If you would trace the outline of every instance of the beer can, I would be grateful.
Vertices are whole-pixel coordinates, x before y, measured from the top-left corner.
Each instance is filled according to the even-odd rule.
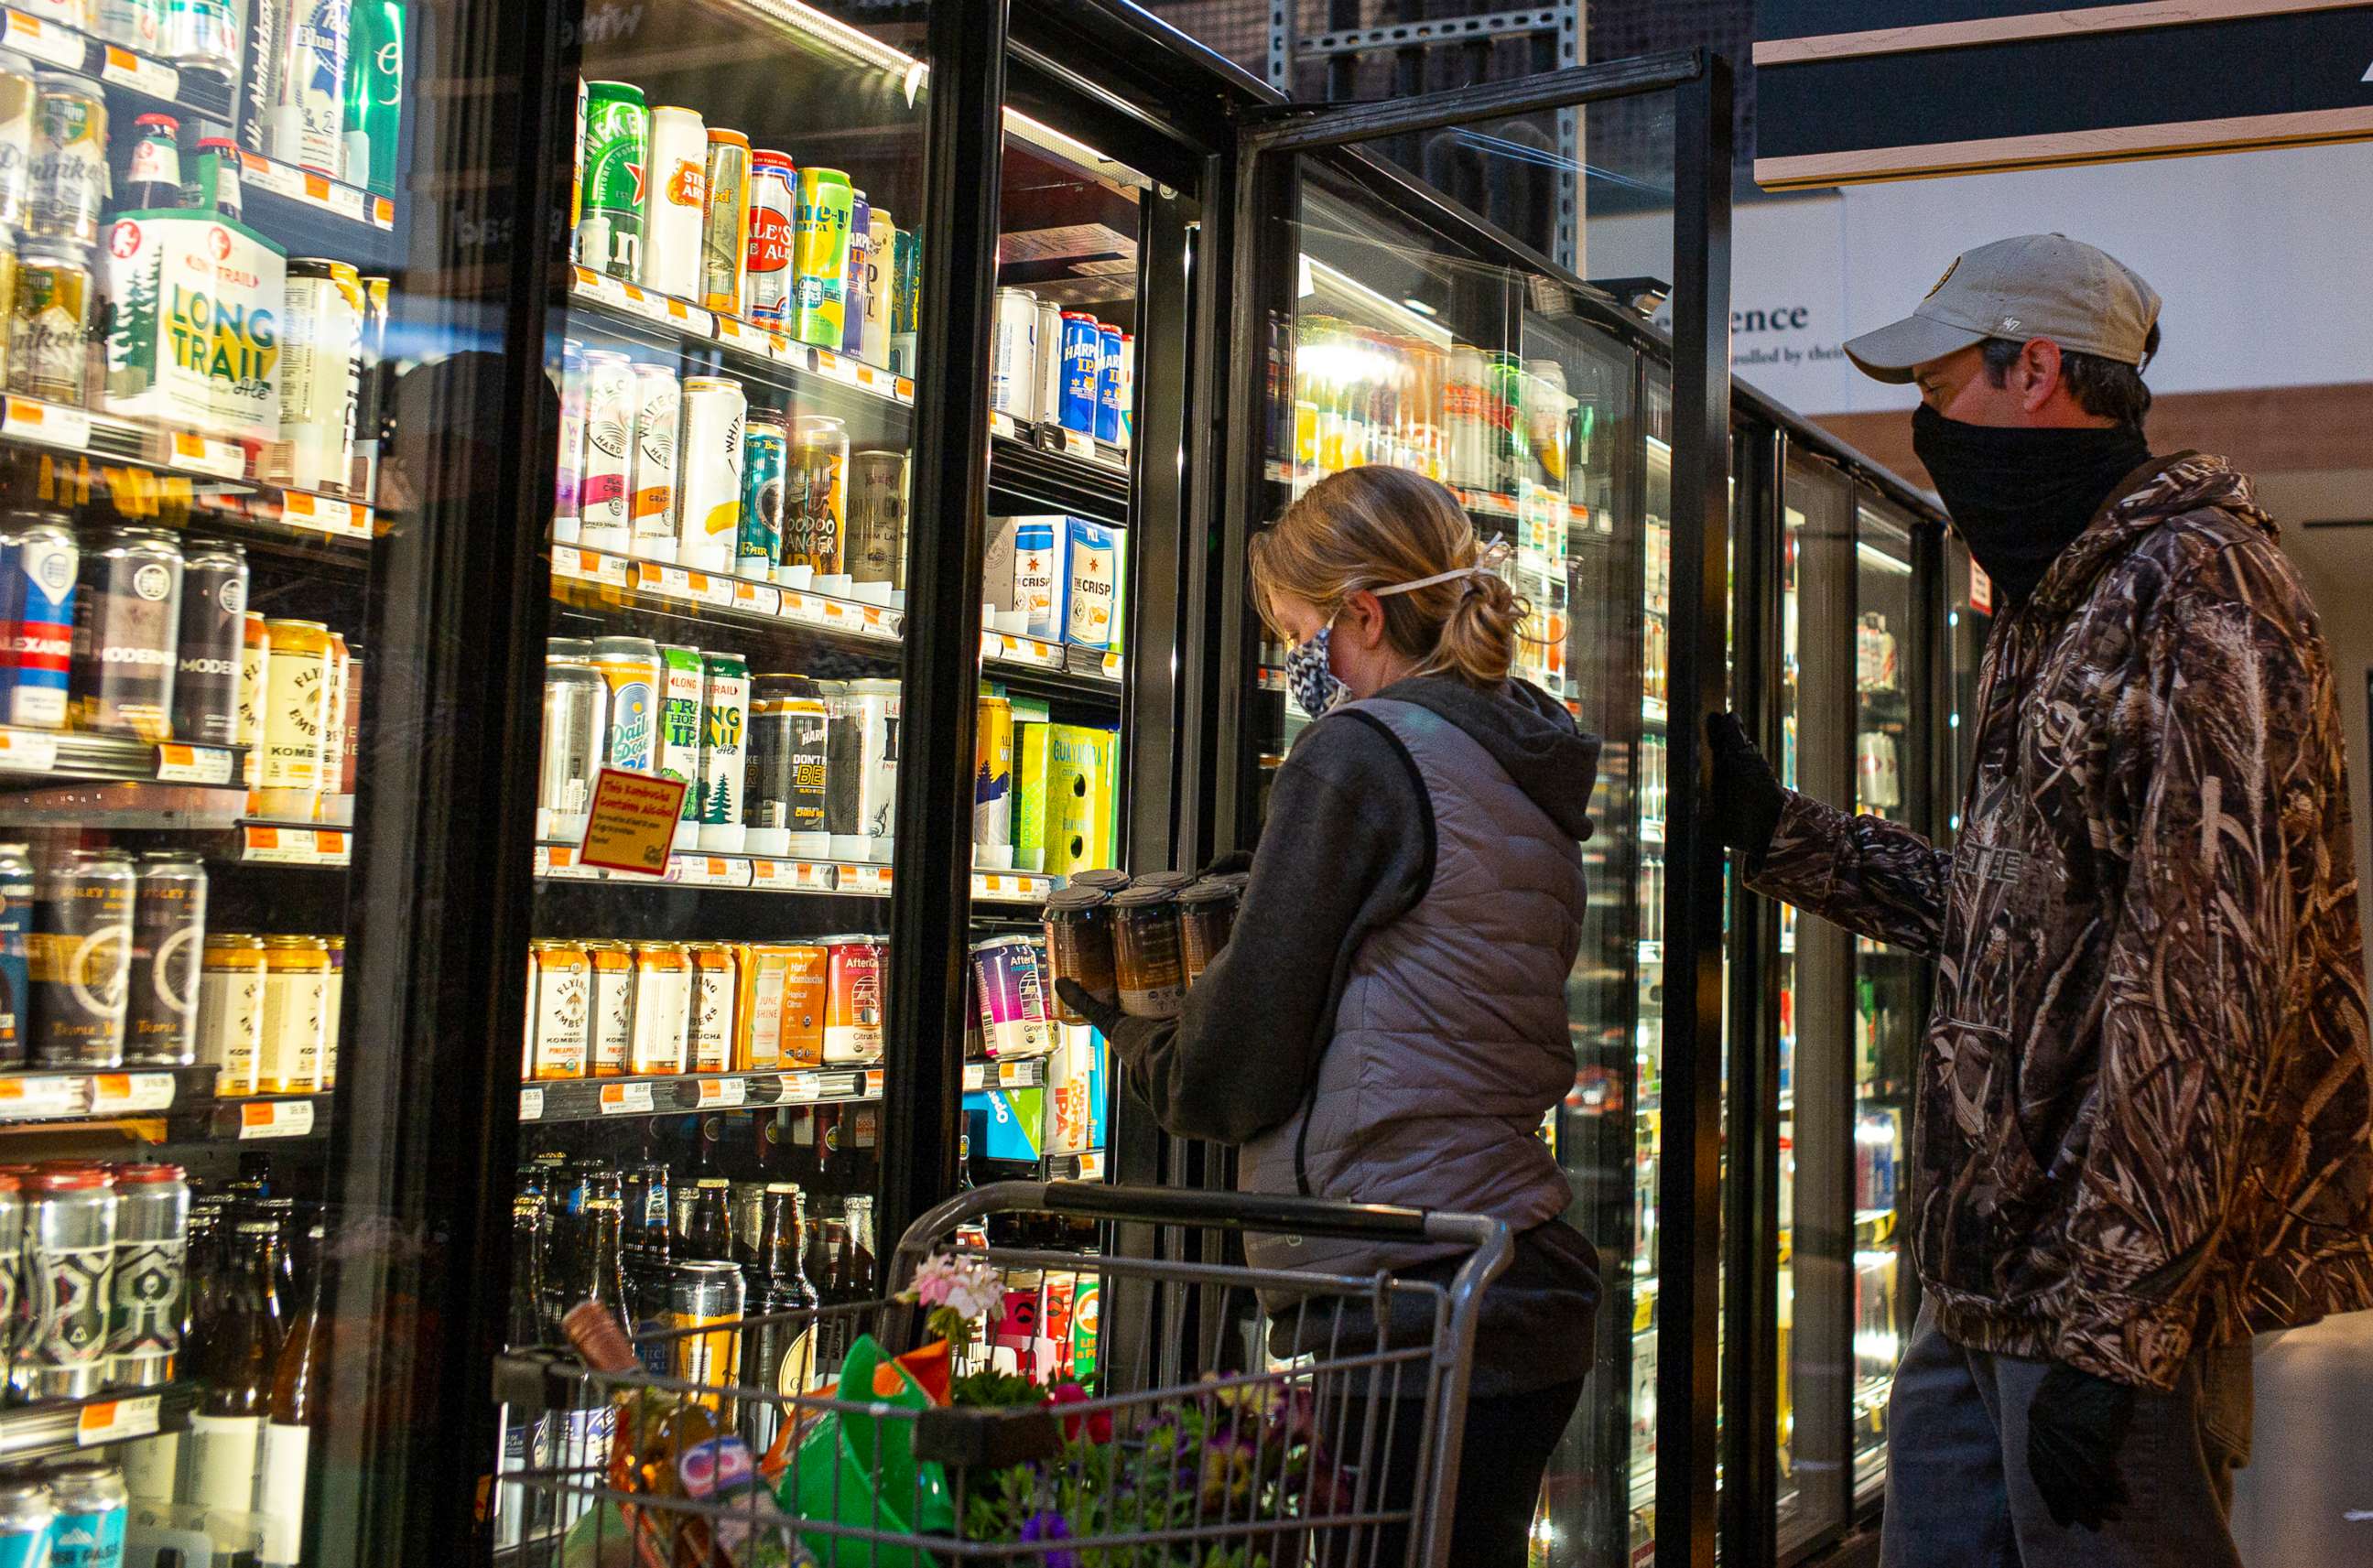
[[[309,1094],[321,1089],[321,1065],[332,1045],[327,1007],[330,967],[326,944],[319,936],[273,934],[264,937],[265,975],[263,990],[262,1049],[258,1065],[258,1092],[265,1094]]]
[[[868,288],[868,261],[871,243],[871,205],[863,190],[852,190],[848,240],[845,252],[842,298],[844,303],[842,335],[836,348],[852,358],[860,356],[864,335],[864,312]]]
[[[56,1516],[46,1483],[30,1474],[20,1473],[0,1478],[0,1563],[28,1564],[37,1568],[52,1562],[52,1534]]]
[[[79,554],[74,532],[61,515],[32,514],[0,535],[0,562],[7,568],[0,581],[0,625],[8,638],[0,658],[4,660],[7,723],[21,728],[53,730],[64,727],[68,707]]]
[[[719,942],[689,943],[693,968],[693,993],[687,1032],[688,1068],[691,1072],[720,1072],[732,1070],[738,1019],[739,972],[732,946]]]
[[[292,257],[287,260],[283,335],[277,379],[280,390],[278,437],[281,453],[278,470],[293,487],[344,492],[349,486],[354,455],[353,402],[358,380],[365,305],[359,271],[348,263],[320,258]]]
[[[833,700],[828,736],[826,824],[835,860],[889,861],[894,859],[897,746],[901,697],[898,681],[869,679],[850,682]]]
[[[326,774],[330,649],[329,630],[322,622],[274,618],[263,623],[269,638],[263,735],[262,790],[310,794],[322,790]],[[301,814],[310,816],[310,803]]]
[[[637,427],[637,378],[632,359],[622,351],[590,350],[585,354],[584,466],[579,487],[579,544],[621,555],[629,551],[634,535],[629,486]]]
[[[637,942],[633,948],[635,966],[633,1028],[628,1071],[635,1075],[680,1074],[684,1071],[692,990],[692,964],[682,943]]]
[[[335,791],[343,777],[346,730],[347,673],[352,657],[343,634],[333,631],[329,634],[329,647],[324,674],[328,687],[327,718],[323,744],[323,794]],[[326,820],[317,809],[315,820]]]
[[[642,188],[649,158],[650,122],[643,90],[634,84],[612,81],[588,82],[581,135],[583,146],[581,210],[578,238],[578,260],[584,265],[618,278],[634,279],[639,271],[643,235]]]
[[[135,874],[130,856],[118,851],[77,848],[65,859],[44,865],[37,880],[34,929],[29,952],[29,987],[34,1024],[32,1061],[39,1066],[113,1070],[122,1065]]]
[[[1098,322],[1087,312],[1065,311],[1062,316],[1063,332],[1062,344],[1063,375],[1060,409],[1050,412],[1064,428],[1092,435],[1094,428],[1098,382],[1102,368],[1102,339]]]
[[[1121,439],[1120,424],[1122,366],[1122,334],[1116,326],[1102,323],[1099,328],[1099,364],[1097,379],[1097,401],[1094,433],[1098,440],[1117,445]]]
[[[742,312],[742,282],[748,246],[748,204],[750,193],[751,146],[745,135],[730,129],[711,128],[707,131],[707,174],[702,252],[703,272],[701,301],[706,309],[737,316]]]
[[[685,1258],[665,1263],[666,1283],[660,1327],[672,1332],[668,1375],[693,1385],[722,1388],[732,1386],[738,1371],[740,1326],[744,1307],[744,1282],[739,1266],[728,1259]],[[715,1410],[719,1406],[719,1395],[695,1396],[698,1402]]]
[[[845,556],[846,569],[855,583],[875,583],[894,591],[902,590],[907,509],[908,462],[905,453],[894,451],[870,451],[854,453],[849,465]]]
[[[123,1562],[129,1499],[119,1467],[98,1461],[85,1461],[63,1467],[51,1474],[49,1484],[53,1515],[50,1532],[50,1568],[113,1568]]]
[[[607,685],[591,665],[590,646],[576,639],[551,639],[545,665],[539,795],[539,837],[574,842],[581,837],[594,780],[607,750]]]
[[[558,544],[580,542],[582,474],[585,456],[584,428],[586,409],[584,345],[573,337],[563,342],[558,454],[556,460],[555,508],[551,539]]]
[[[741,577],[763,582],[774,580],[783,552],[783,494],[788,436],[782,416],[771,411],[753,410],[744,427],[741,505],[734,570]]]
[[[918,324],[919,240],[911,230],[898,229],[894,232],[894,272],[892,290],[889,367],[894,374],[910,378],[916,375],[917,339]]]
[[[319,1087],[325,1092],[335,1087],[343,1020],[343,999],[345,977],[345,937],[333,932],[321,938],[329,964],[323,992],[324,1043],[320,1064]]]
[[[608,766],[628,771],[654,773],[657,766],[657,726],[661,671],[657,643],[647,638],[609,637],[594,640],[591,662],[607,687],[607,739],[603,758]]]
[[[238,743],[242,656],[249,570],[243,548],[235,543],[193,537],[185,546],[171,726],[176,740],[225,747]]]
[[[119,1217],[118,1200],[111,1174],[97,1164],[44,1165],[31,1179],[25,1204],[24,1260],[27,1322],[16,1361],[16,1378],[26,1396],[34,1399],[85,1398],[103,1385]],[[62,1515],[71,1506],[61,1495]]]
[[[36,878],[24,843],[0,844],[0,1068],[25,1065],[29,1052],[31,1024],[29,955],[34,920]],[[11,1320],[0,1311],[0,1351],[5,1351],[5,1325]]]
[[[786,329],[789,322],[798,184],[796,165],[789,155],[768,148],[752,152],[746,214],[747,235],[742,281],[742,313],[754,322],[778,330]]]
[[[385,409],[384,395],[392,373],[386,359],[386,338],[391,309],[392,278],[366,275],[361,278],[365,310],[358,369],[360,375],[359,395],[354,418],[354,441],[359,481],[353,492],[365,501],[375,500],[381,458]]]
[[[220,80],[228,86],[237,79],[240,68],[240,26],[235,0],[170,0],[163,55],[178,67]],[[256,6],[251,26],[257,32],[266,31],[271,6]]]
[[[1053,1033],[1048,1021],[1048,987],[1043,953],[1036,938],[1019,934],[991,939],[973,945],[970,951],[985,1047],[991,1059],[1042,1056],[1053,1049]]]
[[[164,0],[98,0],[96,24],[97,34],[107,41],[153,56],[160,53],[165,39],[167,6]]]
[[[265,945],[260,937],[240,933],[214,933],[206,937],[201,975],[198,1033],[200,1059],[216,1069],[216,1092],[219,1096],[240,1096],[257,1094],[263,1048],[263,999],[266,974]]]
[[[98,547],[81,555],[70,685],[70,710],[77,728],[154,742],[170,739],[184,561],[174,534],[154,528],[113,527],[98,536]]]
[[[269,672],[270,633],[267,620],[259,613],[251,610],[243,615],[238,739],[244,750],[242,781],[251,791],[260,787],[265,715],[269,708]]]
[[[191,1193],[182,1167],[168,1164],[133,1164],[113,1167],[118,1219],[113,1290],[111,1297],[107,1382],[117,1387],[150,1387],[172,1381],[180,1351]]]
[[[536,1081],[572,1080],[586,1077],[590,1025],[593,967],[590,956],[579,943],[562,941],[540,941],[532,944],[535,954],[537,980],[532,1053],[533,1077]]]
[[[845,278],[855,193],[845,171],[808,167],[798,170],[789,327],[793,337],[801,343],[838,351],[845,333]]]
[[[635,1010],[635,963],[632,949],[624,942],[597,940],[582,943],[591,966],[587,1071],[591,1077],[619,1076],[628,1071],[632,1055]]]
[[[40,92],[32,60],[13,51],[0,51],[0,225],[13,230],[25,228],[29,216],[29,159],[35,142]]]
[[[666,367],[638,363],[634,366],[632,455],[630,478],[631,554],[642,558],[672,563],[676,554],[675,514],[679,435],[682,417],[682,392],[676,374]]]
[[[98,240],[99,216],[108,189],[108,113],[99,83],[68,71],[41,70],[36,76],[37,99],[29,168],[29,229],[33,236],[90,246]]]
[[[1063,380],[1063,310],[1052,301],[1041,301],[1037,308],[1037,327],[1034,357],[1033,382],[1038,420],[1059,426]]]
[[[768,673],[756,675],[752,682],[744,806],[745,848],[754,855],[825,857],[831,850],[824,825],[828,714],[816,682],[797,674]]]
[[[282,51],[275,82],[275,100],[266,129],[267,151],[277,160],[335,179],[344,176],[345,92],[351,18],[350,4],[338,0],[258,0],[251,11],[273,6],[283,14],[279,38]]]
[[[88,401],[88,346],[94,291],[89,249],[79,240],[28,240],[18,248],[7,331],[7,388],[13,392],[79,408]]]
[[[733,952],[738,978],[736,1023],[731,1057],[733,1071],[768,1071],[782,1066],[780,1051],[783,984],[789,965],[785,943],[736,943]]]
[[[827,962],[822,1060],[830,1065],[877,1060],[883,1050],[883,993],[885,945],[879,938],[860,934],[823,938]]]
[[[703,268],[707,146],[707,129],[696,110],[667,104],[649,109],[649,158],[645,175],[646,210],[639,279],[645,287],[679,298],[695,299],[700,295]]]
[[[723,575],[731,572],[738,539],[742,489],[742,437],[748,404],[742,383],[730,378],[691,377],[684,381],[682,437],[679,446],[676,562],[692,569]]]
[[[862,339],[858,354],[864,362],[886,368],[890,362],[891,321],[895,269],[895,225],[886,209],[871,207],[869,218],[869,242],[866,263]]]
[[[830,977],[830,949],[821,942],[791,942],[778,946],[784,961],[780,1018],[779,1065],[787,1070],[820,1066],[824,1059],[824,1028]]]
[[[1116,442],[1125,451],[1134,443],[1134,366],[1135,345],[1133,333],[1122,333],[1118,384],[1118,403],[1119,419]]]
[[[701,739],[700,815],[699,846],[703,850],[741,851],[743,848],[742,804],[745,771],[744,741],[748,714],[749,681],[746,662],[740,654],[710,651],[703,654],[704,691]]]
[[[1000,867],[1011,865],[1011,794],[1013,779],[1013,735],[1012,705],[1008,698],[984,691],[977,699],[974,816],[973,821],[974,864]]]
[[[991,360],[990,408],[1018,420],[1035,421],[1042,417],[1036,400],[1036,364],[1039,310],[1035,295],[1017,287],[1001,287],[997,290]]]
[[[124,1060],[129,1065],[185,1066],[196,1061],[196,1018],[208,888],[207,873],[198,854],[179,850],[151,850],[143,855],[137,870],[128,976]]]
[[[849,443],[844,422],[824,416],[803,416],[792,422],[784,474],[782,564],[807,567],[818,577],[844,573]]]
[[[701,779],[700,765],[705,678],[701,650],[685,645],[660,645],[661,667],[659,767],[660,777],[684,782],[686,788],[672,843],[679,848],[692,848],[699,838]]]

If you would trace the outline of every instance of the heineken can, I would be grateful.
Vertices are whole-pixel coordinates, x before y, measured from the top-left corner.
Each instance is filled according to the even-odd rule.
[[[0,1067],[21,1067],[28,1059],[31,1023],[29,962],[35,898],[35,875],[24,843],[0,844]],[[6,1326],[11,1319],[7,1312],[0,1309],[0,1355],[5,1353]],[[5,1260],[0,1260],[0,1271],[6,1271]]]
[[[136,877],[127,986],[124,1060],[136,1065],[187,1066],[196,1061],[196,1022],[208,887],[207,874],[198,854],[179,850],[151,850],[143,855]]]
[[[746,135],[729,129],[710,128],[707,133],[707,182],[702,249],[702,304],[711,310],[738,315],[742,312],[742,282],[748,247],[751,149]]]
[[[565,339],[563,345],[559,435],[552,539],[556,544],[576,544],[580,537],[581,479],[584,458],[585,383],[584,345],[578,339]]]
[[[704,717],[705,679],[703,656],[699,649],[678,645],[660,645],[661,684],[659,769],[661,777],[683,782],[686,787],[674,839],[677,848],[693,848],[699,838],[701,780],[701,739]]]
[[[707,176],[707,131],[698,112],[686,107],[668,105],[651,108],[649,118],[649,160],[645,175],[645,224],[640,261],[640,280],[645,287],[677,298],[696,299],[702,289]]]
[[[778,330],[789,325],[797,197],[797,169],[792,158],[779,151],[760,149],[752,152],[746,214],[747,235],[742,281],[742,311],[752,322]]]
[[[584,546],[623,555],[628,552],[632,539],[629,486],[636,424],[636,379],[633,362],[625,352],[592,349],[585,354],[584,466],[580,481],[579,542]]]
[[[885,367],[889,366],[890,322],[894,278],[895,228],[890,214],[877,206],[871,210],[864,302],[864,331],[859,357],[866,363]]]
[[[588,83],[583,126],[583,178],[578,253],[581,264],[620,278],[635,278],[639,267],[644,230],[640,190],[649,151],[649,118],[642,88],[630,83],[596,81]]]
[[[14,1375],[23,1391],[34,1399],[86,1397],[99,1390],[106,1370],[110,1304],[119,1220],[118,1198],[111,1175],[98,1164],[45,1166],[32,1179],[25,1214],[24,1266],[27,1303],[26,1340],[18,1348]]]
[[[672,563],[675,557],[675,506],[678,458],[677,443],[682,415],[682,391],[675,372],[666,367],[637,363],[634,368],[635,403],[631,493],[631,554],[643,558]]]
[[[742,491],[735,570],[742,577],[760,581],[772,581],[783,555],[783,495],[788,437],[782,416],[769,410],[752,413],[744,430]]]
[[[891,591],[903,590],[904,546],[906,523],[907,460],[905,453],[894,451],[870,451],[854,453],[848,467],[846,564],[853,583],[875,583]]]
[[[854,358],[860,355],[863,344],[865,298],[867,295],[868,256],[871,246],[871,206],[864,191],[852,191],[843,275],[843,328],[838,351]]]
[[[117,1165],[114,1170],[118,1219],[108,1344],[108,1383],[117,1387],[149,1387],[173,1381],[180,1350],[191,1194],[182,1167],[170,1164]]]
[[[804,416],[794,422],[784,474],[783,560],[787,566],[806,565],[819,577],[846,572],[845,532],[849,444],[843,421],[826,416]]]
[[[846,271],[855,196],[848,176],[841,170],[811,167],[799,170],[793,255],[791,334],[798,342],[837,351],[845,334],[845,293]]]
[[[99,83],[73,73],[44,70],[36,75],[38,95],[29,156],[29,203],[30,234],[89,246],[98,240],[99,214],[108,190],[108,115]]]
[[[700,816],[699,847],[705,850],[741,851],[744,846],[742,803],[745,779],[745,734],[748,721],[749,679],[746,662],[739,653],[707,652],[703,657],[705,685],[701,740]]]
[[[682,392],[683,420],[678,453],[676,523],[676,562],[694,570],[730,574],[738,544],[742,486],[742,436],[747,409],[746,396],[740,381],[723,377],[686,378]]]

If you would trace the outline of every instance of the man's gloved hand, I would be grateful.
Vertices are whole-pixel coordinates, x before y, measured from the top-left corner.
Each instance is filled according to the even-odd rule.
[[[1072,1012],[1085,1018],[1110,1040],[1116,1042],[1125,1025],[1135,1021],[1116,1004],[1101,1000],[1074,979],[1064,977],[1056,981],[1057,995]]]
[[[1246,849],[1237,849],[1222,854],[1201,869],[1198,874],[1199,879],[1248,872],[1253,862],[1253,851]]]
[[[2136,1390],[2063,1363],[2053,1363],[2037,1387],[2028,1416],[2028,1461],[2031,1478],[2054,1523],[2063,1529],[2075,1525],[2098,1531],[2105,1522],[2118,1519],[2128,1497],[2116,1464],[2132,1420]]]
[[[1708,823],[1722,843],[1744,855],[1750,869],[1756,868],[1771,842],[1784,807],[1785,793],[1768,762],[1749,739],[1734,713],[1711,714],[1705,721],[1713,765],[1713,783]]]

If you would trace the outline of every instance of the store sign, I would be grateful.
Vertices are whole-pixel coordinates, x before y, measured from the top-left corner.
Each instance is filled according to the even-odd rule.
[[[1769,190],[2373,138],[2373,4],[2317,0],[2198,0],[2178,6],[2146,2],[2054,8],[2019,0],[1762,0],[1756,9],[1756,181]]]

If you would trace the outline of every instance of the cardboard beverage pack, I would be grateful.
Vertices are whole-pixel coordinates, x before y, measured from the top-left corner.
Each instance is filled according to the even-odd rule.
[[[234,220],[211,213],[151,210],[120,214],[107,230],[105,287],[115,307],[107,345],[106,411],[230,438],[271,440],[278,435],[286,263],[275,243]]]
[[[1065,568],[1061,579],[1061,608],[1058,618],[1064,642],[1099,649],[1110,648],[1120,614],[1118,531],[1080,518],[1065,518],[1062,544]]]

